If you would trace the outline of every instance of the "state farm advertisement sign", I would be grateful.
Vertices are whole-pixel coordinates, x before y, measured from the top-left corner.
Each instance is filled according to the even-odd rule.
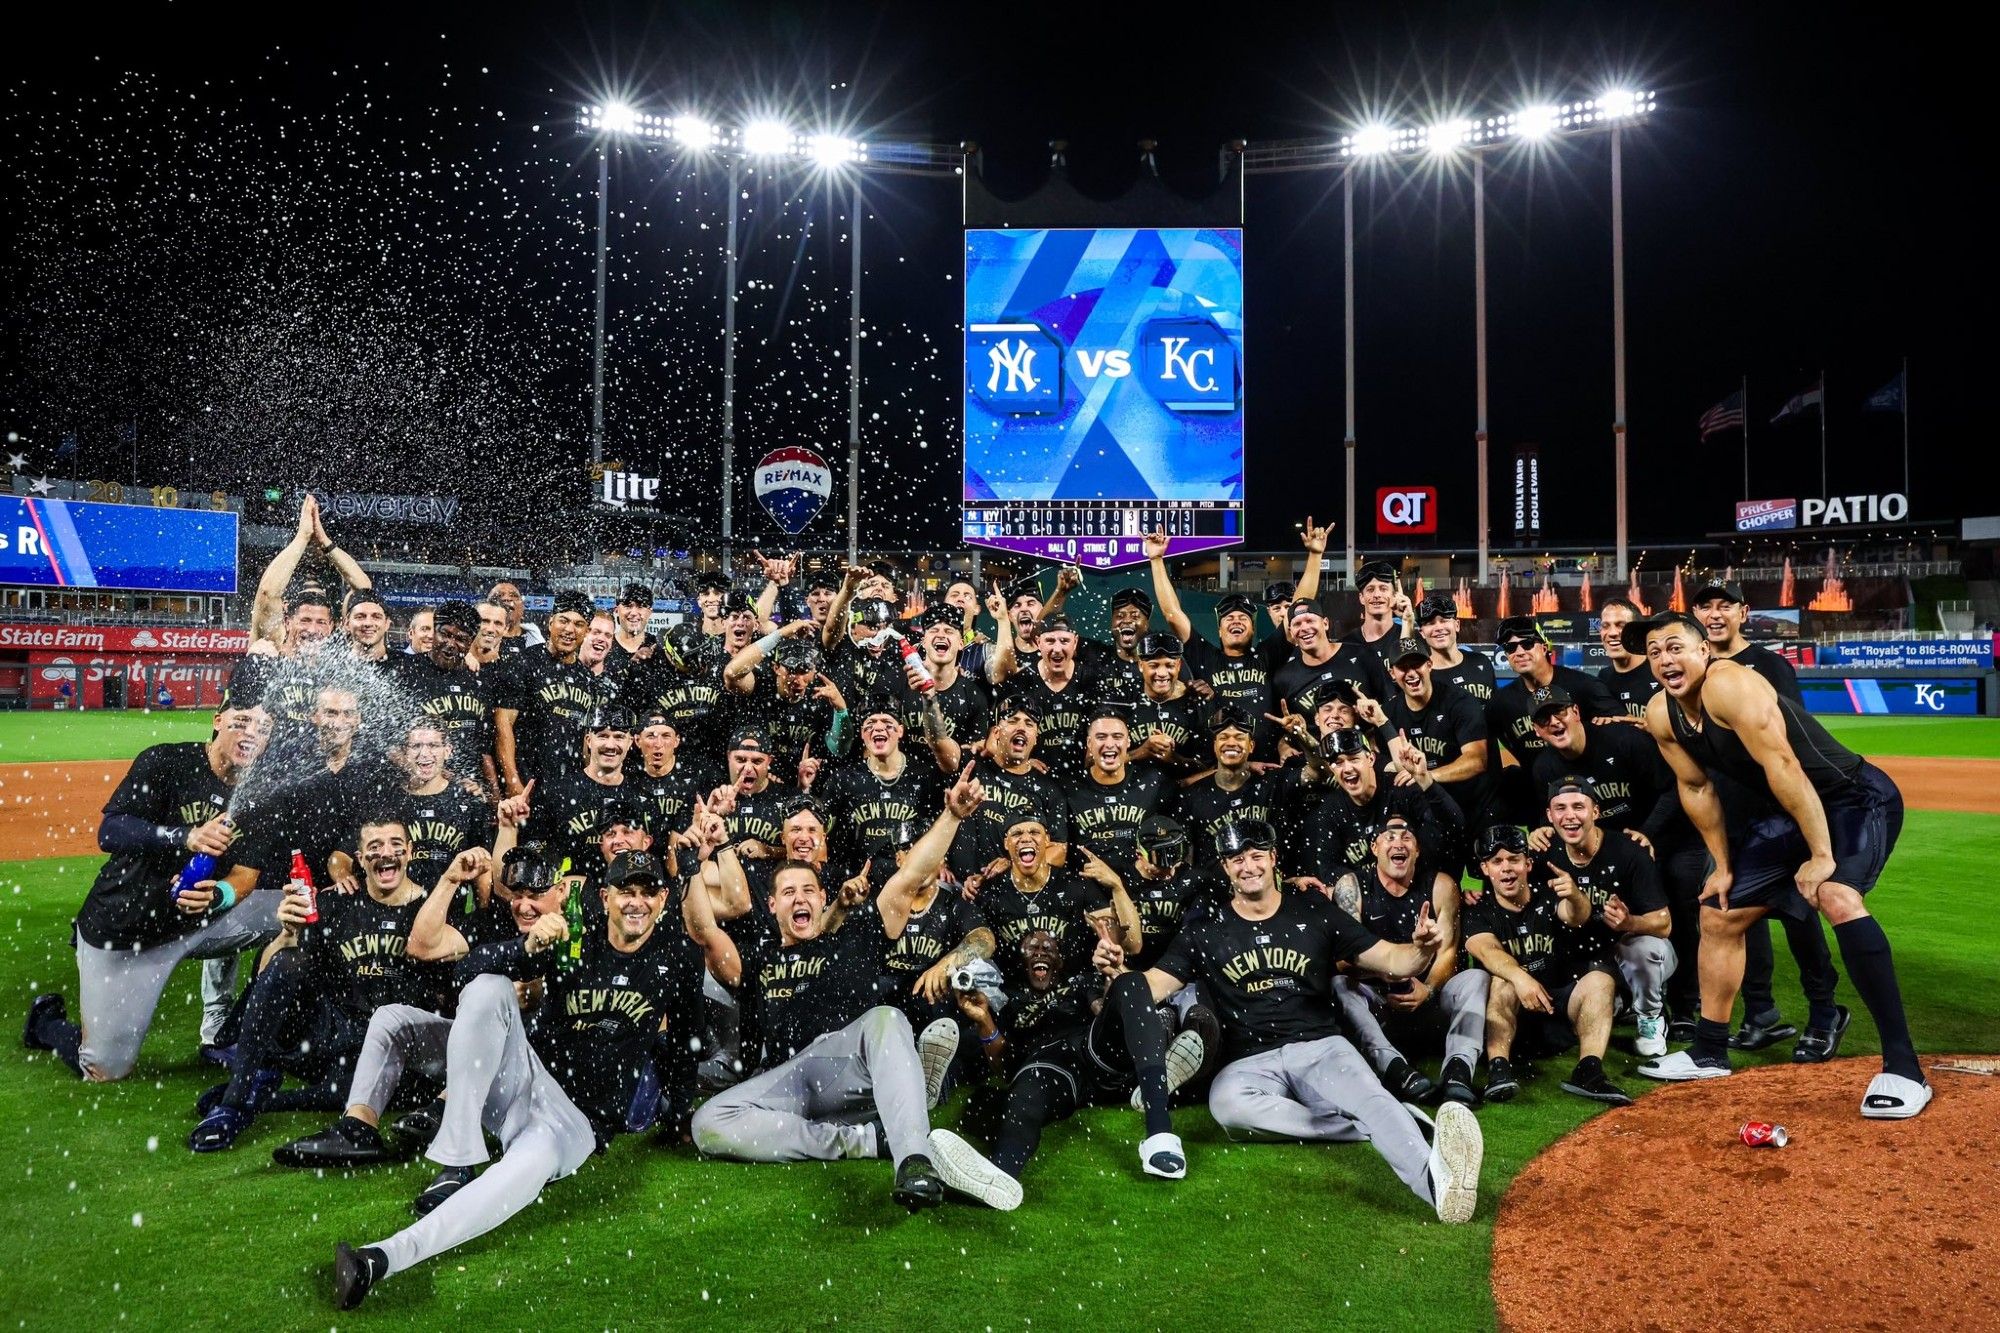
[[[0,623],[0,651],[17,651],[162,654],[236,655],[248,652],[250,637],[246,630],[187,627],[106,626],[67,626],[11,623]]]

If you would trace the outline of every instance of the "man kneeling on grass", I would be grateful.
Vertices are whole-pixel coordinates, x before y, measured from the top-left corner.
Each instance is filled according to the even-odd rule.
[[[744,1059],[760,1071],[711,1099],[696,1112],[691,1125],[696,1146],[705,1154],[755,1162],[887,1158],[895,1162],[893,1198],[913,1211],[942,1203],[946,1186],[1004,1211],[1019,1206],[1021,1187],[954,1134],[929,1128],[925,1078],[909,1020],[899,1009],[872,1003],[876,980],[907,922],[914,897],[936,876],[960,824],[980,805],[983,793],[969,763],[946,795],[946,806],[872,903],[828,902],[816,869],[792,860],[774,870],[767,904],[778,929],[748,948],[742,959],[717,931],[723,959],[709,970],[726,985],[742,987]],[[955,1045],[957,1025],[942,1019],[935,1027]]]

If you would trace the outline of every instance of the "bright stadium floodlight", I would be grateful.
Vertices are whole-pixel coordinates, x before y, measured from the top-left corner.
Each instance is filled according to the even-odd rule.
[[[1611,89],[1601,94],[1597,100],[1599,111],[1606,117],[1618,119],[1627,118],[1640,113],[1640,99],[1638,94],[1626,89]]]
[[[829,168],[860,163],[867,160],[866,144],[834,134],[822,133],[809,136],[802,142],[807,158],[818,166]]]
[[[1513,131],[1518,137],[1532,141],[1546,138],[1556,130],[1560,115],[1559,109],[1551,105],[1535,105],[1526,108],[1512,118]]]
[[[670,138],[698,150],[704,150],[714,147],[719,141],[719,133],[715,125],[699,116],[687,115],[673,118],[670,123]]]
[[[1424,145],[1431,153],[1438,154],[1451,152],[1465,142],[1472,133],[1473,126],[1462,118],[1442,121],[1426,130]]]
[[[1386,152],[1394,145],[1395,134],[1388,126],[1377,123],[1361,127],[1348,139],[1348,146],[1352,154],[1365,156]]]
[[[796,141],[792,131],[785,124],[775,121],[766,120],[749,123],[742,131],[740,141],[743,151],[751,156],[764,157],[782,156],[791,151]]]
[[[638,129],[639,121],[636,111],[629,104],[622,102],[611,102],[603,107],[599,118],[603,129],[608,133],[617,134],[629,134]]]

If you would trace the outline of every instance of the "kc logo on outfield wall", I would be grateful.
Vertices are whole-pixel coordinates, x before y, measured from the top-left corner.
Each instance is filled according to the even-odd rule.
[[[1434,486],[1386,487],[1378,489],[1376,504],[1376,529],[1379,534],[1429,534],[1437,531],[1437,491]]]
[[[1053,414],[1063,410],[1065,382],[1070,376],[1089,384],[1101,379],[1120,381],[1136,376],[1149,394],[1168,410],[1179,412],[1229,412],[1237,407],[1239,370],[1235,347],[1223,330],[1202,318],[1173,317],[1150,320],[1139,330],[1136,350],[1126,347],[1066,348],[1058,336],[1033,322],[974,324],[967,327],[967,376],[970,395],[989,410],[1013,414]]]

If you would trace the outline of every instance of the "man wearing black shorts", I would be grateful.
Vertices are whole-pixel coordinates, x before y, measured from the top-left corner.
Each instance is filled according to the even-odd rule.
[[[1664,689],[1649,705],[1647,726],[1679,780],[1683,803],[1715,863],[1703,890],[1702,1011],[1693,1046],[1640,1068],[1649,1077],[1677,1080],[1722,1077],[1730,1073],[1727,1025],[1742,977],[1744,931],[1771,912],[1806,920],[1816,911],[1830,921],[1850,978],[1878,1026],[1884,1069],[1869,1085],[1860,1110],[1868,1118],[1899,1119],[1917,1115],[1931,1099],[1907,1026],[1888,939],[1865,905],[1900,833],[1904,809],[1900,793],[1887,776],[1833,739],[1819,722],[1746,667],[1714,660],[1701,622],[1681,613],[1671,613],[1629,626],[1627,646],[1645,653]],[[1762,812],[1733,847],[1709,774],[1724,774],[1759,798]]]

